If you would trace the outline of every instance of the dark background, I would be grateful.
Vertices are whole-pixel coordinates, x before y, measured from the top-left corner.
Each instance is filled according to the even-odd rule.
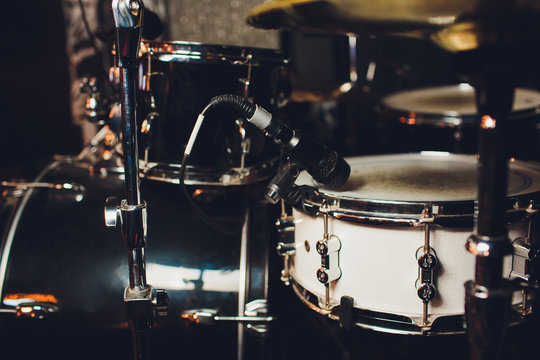
[[[18,176],[27,172],[37,163],[55,154],[75,154],[82,148],[78,129],[72,125],[69,104],[69,87],[68,62],[65,50],[65,40],[62,9],[59,1],[33,1],[12,2],[2,14],[0,24],[0,37],[2,45],[0,64],[2,75],[0,82],[0,160],[3,178],[9,177],[10,172]]]
[[[2,12],[0,24],[0,42],[2,46],[0,61],[2,76],[0,80],[0,167],[3,177],[24,175],[28,169],[55,154],[76,154],[82,148],[79,130],[72,124],[69,105],[69,82],[62,9],[59,1],[31,1],[13,2]],[[429,42],[417,39],[381,37],[377,39],[369,38],[357,38],[357,58],[358,86],[342,98],[325,102],[292,102],[283,110],[291,124],[303,128],[318,139],[346,155],[355,155],[438,149],[452,151],[451,134],[433,129],[411,129],[382,123],[378,105],[385,95],[402,90],[456,83],[466,80],[462,73],[472,60],[447,53]],[[347,81],[349,61],[347,37],[341,36],[309,35],[287,32],[281,34],[281,49],[293,59],[292,67],[308,90],[317,90]],[[516,85],[531,88],[540,88],[540,56],[535,43],[526,44],[524,52],[512,55]],[[528,148],[517,155],[528,159],[537,160],[536,138],[526,140]],[[377,66],[374,80],[368,84],[364,78],[369,62],[375,62]],[[475,135],[469,135],[469,152],[474,152],[476,141]],[[519,132],[512,141],[519,142]]]

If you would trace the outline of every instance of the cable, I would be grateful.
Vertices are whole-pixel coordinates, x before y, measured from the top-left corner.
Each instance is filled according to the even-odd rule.
[[[184,195],[190,205],[199,217],[206,223],[217,231],[227,235],[236,235],[241,232],[241,228],[235,229],[230,229],[223,226],[219,224],[214,221],[202,210],[201,210],[193,200],[186,187],[184,181],[187,162],[189,155],[184,155],[182,160],[181,165],[179,176],[180,183],[179,184]]]
[[[179,184],[188,202],[200,218],[210,226],[216,230],[227,235],[236,235],[240,233],[241,229],[230,229],[220,225],[214,221],[198,207],[191,197],[185,185],[185,176],[187,164],[190,154],[199,131],[204,121],[206,114],[215,107],[221,105],[230,105],[244,116],[252,116],[255,111],[255,105],[237,95],[226,94],[214,97],[201,113],[198,117],[186,146],[180,169],[179,178]]]

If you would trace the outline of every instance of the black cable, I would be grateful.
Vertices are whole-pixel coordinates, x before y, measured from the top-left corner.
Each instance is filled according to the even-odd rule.
[[[256,107],[255,105],[240,96],[231,94],[215,96],[204,109],[199,116],[189,140],[181,164],[179,176],[180,186],[189,203],[198,216],[199,215],[203,221],[216,230],[227,235],[237,235],[242,229],[229,229],[216,223],[203,212],[192,199],[185,185],[185,176],[188,158],[189,158],[193,144],[206,114],[211,110],[217,106],[223,105],[227,105],[231,106],[239,112],[242,116],[250,118],[254,114]]]
[[[201,210],[193,200],[187,189],[184,181],[187,164],[187,161],[190,155],[184,155],[182,160],[181,165],[179,176],[180,183],[179,184],[183,193],[189,204],[200,218],[206,223],[217,231],[227,235],[233,236],[238,234],[241,232],[241,228],[239,229],[230,229],[220,225],[214,221],[202,210]]]

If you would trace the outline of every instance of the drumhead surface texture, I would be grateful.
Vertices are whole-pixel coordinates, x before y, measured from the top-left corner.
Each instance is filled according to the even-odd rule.
[[[323,194],[352,199],[406,202],[433,202],[475,200],[477,193],[477,157],[473,155],[460,155],[438,152],[427,152],[415,154],[384,155],[346,158],[351,168],[351,176],[345,185],[338,191],[329,190],[314,181],[308,173],[303,172],[297,180],[297,184],[311,185],[319,188]],[[540,191],[540,167],[534,164],[511,160],[509,173],[508,196],[515,197]]]
[[[477,115],[478,111],[475,101],[475,91],[473,87],[468,84],[461,84],[457,85],[452,85],[406,91],[397,93],[388,97],[383,100],[383,104],[388,107],[395,110],[414,112],[420,114],[436,114],[450,116],[458,116]],[[513,111],[518,112],[530,109],[534,109],[540,106],[540,93],[534,90],[517,88],[514,95]]]

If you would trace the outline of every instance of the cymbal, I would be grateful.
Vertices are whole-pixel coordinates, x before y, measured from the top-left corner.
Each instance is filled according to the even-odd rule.
[[[248,12],[246,20],[252,26],[264,29],[291,29],[308,32],[355,35],[371,35],[394,34],[407,35],[428,38],[449,51],[460,51],[471,50],[500,40],[499,32],[505,32],[504,41],[518,39],[533,30],[539,30],[540,1],[534,0],[494,0],[490,1],[480,0],[273,0],[257,6]]]

